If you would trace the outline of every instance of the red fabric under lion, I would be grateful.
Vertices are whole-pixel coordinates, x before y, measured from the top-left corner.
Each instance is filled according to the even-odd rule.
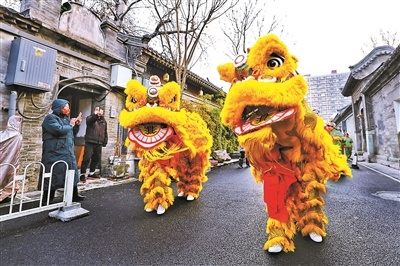
[[[288,222],[289,215],[285,203],[285,198],[290,185],[297,181],[294,173],[291,169],[290,162],[283,165],[275,162],[272,166],[272,169],[267,172],[263,173],[262,177],[264,186],[264,202],[267,204],[269,217],[277,220],[283,222]]]

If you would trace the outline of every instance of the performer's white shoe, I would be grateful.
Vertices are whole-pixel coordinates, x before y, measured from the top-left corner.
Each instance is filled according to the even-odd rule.
[[[309,235],[311,239],[315,242],[320,243],[318,242],[322,242],[322,236],[314,232],[310,232]]]
[[[177,196],[179,197],[183,197],[184,196],[184,192],[179,192]]]
[[[188,201],[193,201],[194,199],[195,198],[191,195],[188,195],[187,198]]]
[[[282,251],[283,250],[283,246],[279,244],[272,246],[268,248],[268,252],[273,253],[278,253]]]
[[[161,204],[159,206],[158,204],[157,213],[159,215],[164,214],[166,210]]]
[[[152,208],[148,208],[144,211],[148,212],[152,212],[154,210]]]

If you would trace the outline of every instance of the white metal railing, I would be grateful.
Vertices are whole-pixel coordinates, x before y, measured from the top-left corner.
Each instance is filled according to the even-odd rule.
[[[0,216],[0,222],[1,222],[41,212],[58,208],[57,210],[49,213],[49,217],[55,218],[65,222],[88,214],[89,212],[81,207],[79,203],[72,203],[74,182],[75,170],[69,170],[68,165],[65,161],[59,160],[52,165],[49,173],[45,173],[45,166],[40,162],[35,162],[31,163],[26,166],[22,175],[17,175],[17,170],[14,165],[7,163],[0,164],[0,167],[11,167],[13,170],[13,179],[12,194],[8,213]],[[51,187],[53,167],[59,163],[64,163],[66,166],[64,191],[63,196],[63,201],[61,202],[50,204],[50,189],[48,189],[47,202],[43,203],[43,195],[45,192],[44,187],[45,179],[48,178],[48,187]],[[42,173],[42,178],[40,194],[39,206],[29,209],[23,210],[23,204],[32,201],[32,198],[26,196],[25,187],[28,169],[32,166],[40,164]],[[16,188],[17,182],[21,182],[21,192],[15,197],[12,195],[16,195]],[[16,205],[18,210],[14,210]]]

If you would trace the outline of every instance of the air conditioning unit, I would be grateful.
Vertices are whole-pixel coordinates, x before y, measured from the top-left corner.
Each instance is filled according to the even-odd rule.
[[[112,64],[111,67],[111,82],[110,87],[115,87],[122,88],[122,89],[126,88],[127,82],[132,79],[132,70],[129,68],[120,64]]]

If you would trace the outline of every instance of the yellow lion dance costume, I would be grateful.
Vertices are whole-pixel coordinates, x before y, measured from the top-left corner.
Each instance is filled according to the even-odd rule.
[[[189,201],[197,199],[202,188],[202,183],[207,182],[206,170],[210,167],[209,157],[211,152],[212,138],[205,122],[197,113],[192,113],[180,108],[181,91],[179,85],[175,82],[169,82],[163,85],[158,76],[151,76],[149,88],[142,86],[138,80],[130,80],[124,92],[127,94],[125,109],[121,111],[119,118],[120,125],[129,129],[125,145],[135,151],[140,158],[139,165],[140,172],[139,181],[143,182],[140,191],[144,195],[145,211],[150,212],[156,210],[158,214],[162,214],[174,203],[174,195],[171,186],[171,178],[177,180],[178,197],[185,197]]]
[[[343,173],[351,177],[351,172],[345,156],[339,155],[338,147],[332,144],[331,137],[324,128],[324,122],[322,118],[314,114],[304,99],[308,89],[306,80],[296,72],[297,66],[297,58],[290,54],[286,46],[273,33],[258,39],[254,46],[249,49],[247,55],[238,55],[234,62],[217,66],[221,80],[232,83],[221,114],[222,123],[233,127],[240,143],[246,150],[251,166],[251,171],[257,182],[262,182],[264,187],[264,199],[269,217],[266,226],[268,238],[263,248],[272,253],[294,251],[295,247],[293,239],[298,230],[304,236],[309,235],[314,242],[321,242],[326,233],[325,226],[329,221],[323,210],[324,202],[322,194],[327,192],[325,183],[329,180],[337,181]]]

